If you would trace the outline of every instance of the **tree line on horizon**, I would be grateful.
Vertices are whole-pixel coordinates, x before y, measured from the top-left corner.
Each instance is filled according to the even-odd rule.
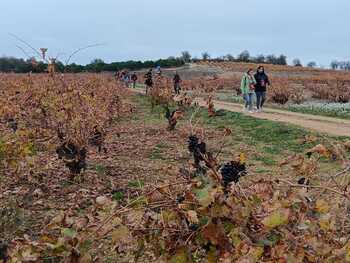
[[[272,54],[270,55],[263,55],[251,56],[249,51],[245,50],[235,57],[230,54],[214,58],[212,58],[208,52],[203,52],[200,57],[202,58],[194,57],[187,51],[183,51],[179,57],[172,56],[164,59],[141,61],[134,61],[134,60],[118,62],[107,63],[100,59],[95,59],[88,64],[84,65],[73,63],[65,65],[60,61],[55,61],[55,67],[57,72],[77,73],[84,72],[114,72],[126,69],[133,71],[149,68],[153,68],[159,66],[163,68],[176,67],[182,66],[187,63],[203,61],[223,61],[238,62],[262,64],[284,65],[288,65],[286,56],[282,54],[278,56]],[[11,57],[0,57],[0,72],[29,73],[27,72],[42,73],[47,70],[47,63],[40,61],[36,61],[32,58],[26,59]],[[335,70],[350,70],[350,61],[334,61],[331,62],[330,67]],[[291,65],[298,67],[304,67],[300,59],[294,59]],[[317,63],[312,61],[305,65],[312,68],[317,67]]]
[[[100,59],[95,59],[86,65],[82,65],[74,63],[69,64],[65,65],[60,61],[55,61],[55,68],[57,72],[77,73],[86,72],[114,72],[126,69],[131,70],[138,70],[146,68],[152,68],[158,66],[165,68],[172,67],[177,67],[182,66],[186,63],[180,58],[169,58],[167,59],[152,60],[142,61],[128,61],[107,63]],[[11,73],[9,72],[20,73],[27,73],[31,72],[36,73],[42,73],[47,71],[48,64],[41,61],[33,63],[33,59],[26,59],[10,57],[0,57],[0,72]]]
[[[188,51],[183,51],[181,57],[187,62],[194,61],[192,62],[202,61],[200,60],[209,61],[207,60],[215,61],[219,61],[242,62],[247,63],[266,64],[283,65],[287,65],[287,56],[286,56],[282,54],[280,56],[272,55],[266,55],[268,56],[262,55],[263,54],[254,57],[250,55],[249,51],[245,50],[239,54],[235,57],[233,55],[229,54],[222,56],[214,58],[211,58],[210,54],[208,52],[204,52],[201,54],[201,58],[192,57]]]
[[[182,52],[182,56],[193,61],[207,60],[214,61],[222,61],[239,62],[259,64],[285,65],[288,65],[287,56],[282,54],[278,56],[273,54],[269,55],[265,55],[261,54],[256,56],[251,56],[249,51],[245,50],[239,54],[235,58],[233,55],[229,54],[215,58],[211,58],[210,54],[207,52],[203,52],[200,59],[195,57],[196,58],[191,58],[191,55],[186,51]],[[303,67],[303,65],[300,59],[297,58],[292,61],[292,66]],[[305,66],[313,68],[317,67],[317,62],[312,61],[308,63]]]

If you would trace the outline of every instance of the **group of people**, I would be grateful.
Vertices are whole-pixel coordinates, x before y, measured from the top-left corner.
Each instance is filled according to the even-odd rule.
[[[153,86],[153,70],[151,69],[145,74],[144,79],[145,77],[146,93],[147,95],[149,91]],[[175,94],[178,95],[180,94],[181,88],[181,83],[182,81],[180,75],[176,72],[173,78],[174,90]],[[161,72],[160,68],[157,68],[156,74],[159,76],[161,76]]]
[[[241,82],[241,86],[240,88],[243,95],[243,98],[245,102],[244,109],[250,113],[257,112],[262,112],[263,108],[266,98],[266,94],[267,88],[270,84],[270,81],[265,71],[263,66],[259,66],[256,73],[254,75],[253,69],[250,68],[243,76]],[[254,94],[256,97],[256,107],[254,110],[253,106]]]
[[[135,72],[134,71],[131,75],[128,71],[124,70],[122,71],[117,71],[115,75],[116,80],[121,82],[128,88],[129,88],[131,83],[132,85],[133,86],[131,87],[136,88],[136,83],[138,78]]]
[[[245,102],[244,106],[244,110],[251,113],[256,112],[262,112],[264,104],[266,99],[266,95],[267,87],[271,84],[269,79],[265,71],[263,66],[259,66],[255,74],[254,73],[251,67],[242,77],[240,89],[242,93]],[[133,88],[136,88],[136,83],[138,79],[136,73],[130,74],[126,71],[116,72],[116,79],[125,83],[126,87],[130,87],[131,83]],[[150,68],[144,76],[146,89],[146,95],[152,89],[153,85],[153,70]],[[180,76],[177,71],[173,78],[174,91],[176,95],[179,95],[181,90],[181,83],[182,81]],[[156,75],[160,77],[162,73],[160,67],[156,67]],[[253,105],[254,97],[256,97],[256,106],[254,109]]]

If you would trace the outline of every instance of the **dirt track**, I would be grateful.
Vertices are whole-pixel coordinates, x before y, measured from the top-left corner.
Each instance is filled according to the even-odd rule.
[[[313,130],[318,132],[325,133],[336,136],[350,136],[350,120],[346,120],[328,117],[306,114],[292,112],[266,108],[263,113],[254,113],[252,114],[243,112],[242,105],[233,103],[219,101],[215,100],[214,103],[216,109],[221,109],[236,112],[240,112],[251,116],[255,118],[263,119],[294,124],[299,126]],[[204,100],[199,101],[199,105],[204,106],[207,104]]]
[[[219,109],[226,110],[234,112],[239,112],[250,116],[255,118],[264,119],[298,125],[298,126],[312,130],[322,133],[326,133],[330,135],[337,136],[350,136],[350,120],[347,120],[335,118],[306,114],[292,112],[267,108],[265,108],[263,113],[249,113],[243,112],[243,107],[239,104],[220,101],[214,100],[215,109]],[[201,106],[206,106],[206,102],[202,99],[197,99],[198,104]],[[141,90],[131,90],[139,93],[145,93]]]

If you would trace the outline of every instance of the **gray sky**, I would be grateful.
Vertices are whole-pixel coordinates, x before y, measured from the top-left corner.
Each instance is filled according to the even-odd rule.
[[[23,57],[23,53],[15,46],[21,44],[7,33],[14,33],[36,47],[48,47],[51,55],[61,52],[68,54],[81,46],[97,43],[106,43],[106,46],[93,48],[80,53],[72,60],[79,63],[88,63],[95,58],[101,58],[107,62],[131,59],[151,59],[179,55],[181,51],[187,50],[198,58],[203,51],[208,51],[213,57],[229,53],[236,55],[246,48],[252,55],[261,54],[286,54],[290,61],[298,56],[304,63],[313,60],[327,66],[332,59],[350,59],[349,49],[350,35],[348,28],[349,24],[350,0],[246,0],[242,1],[228,0],[66,0],[0,0],[1,17],[0,22],[0,55],[17,56]],[[65,58],[62,54],[61,59]]]

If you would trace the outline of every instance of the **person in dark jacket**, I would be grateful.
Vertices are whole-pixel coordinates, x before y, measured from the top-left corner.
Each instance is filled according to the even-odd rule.
[[[133,86],[133,88],[136,88],[136,82],[138,78],[136,74],[137,73],[133,73],[131,77],[132,82]]]
[[[257,70],[257,72],[254,76],[255,80],[256,80],[255,91],[257,103],[257,111],[260,112],[263,110],[263,106],[266,99],[266,96],[267,88],[270,84],[269,78],[268,77],[264,70],[264,68],[263,66],[259,66]]]
[[[176,74],[175,74],[173,79],[174,87],[175,94],[178,94],[176,95],[180,94],[181,86],[180,87],[181,79],[178,73],[176,71]]]
[[[145,74],[144,78],[145,77],[146,93],[147,95],[148,93],[148,92],[151,88],[152,90],[153,84],[152,73],[152,69],[151,69]]]

